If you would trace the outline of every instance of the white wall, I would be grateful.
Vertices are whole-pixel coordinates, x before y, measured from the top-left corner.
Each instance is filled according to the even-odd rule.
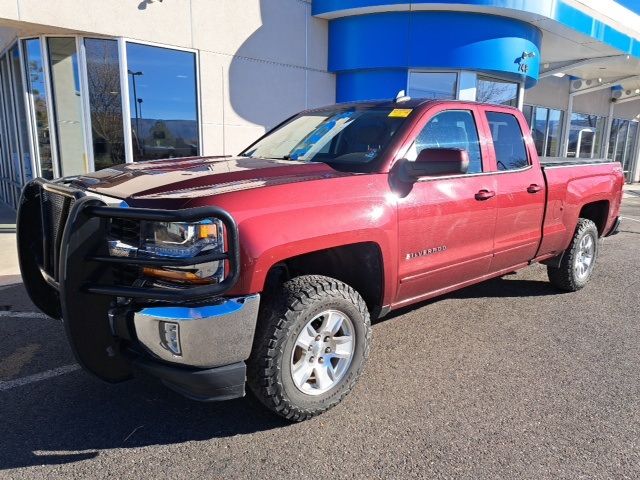
[[[524,103],[527,104],[543,106],[566,111],[568,106],[570,86],[570,80],[568,76],[559,78],[551,76],[540,80],[536,86],[530,89],[526,90]],[[574,96],[573,112],[593,114],[601,116],[608,116],[611,93],[609,89],[600,90],[600,91]]]
[[[566,76],[561,78],[552,76],[540,80],[535,87],[526,90],[525,93],[524,103],[527,104],[562,110],[566,111],[569,97],[570,80]]]

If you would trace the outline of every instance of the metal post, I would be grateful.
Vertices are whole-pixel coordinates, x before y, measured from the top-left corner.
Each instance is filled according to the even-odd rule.
[[[129,97],[128,72],[128,66],[126,52],[126,41],[122,38],[118,38],[118,51],[120,72],[121,99],[123,122],[123,126],[125,154],[125,163],[133,163],[133,146],[131,126],[131,117]]]
[[[521,111],[523,110],[524,102],[525,89],[524,82],[520,82],[518,85],[518,97],[517,108]]]
[[[614,112],[615,103],[611,101],[609,107],[609,111],[606,125],[605,129],[604,148],[604,158],[608,158],[608,155],[610,143],[610,137],[612,128]]]

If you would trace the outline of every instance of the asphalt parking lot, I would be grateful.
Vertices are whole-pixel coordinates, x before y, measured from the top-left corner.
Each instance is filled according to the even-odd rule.
[[[59,323],[36,314],[17,277],[6,277],[0,291],[0,478],[143,478],[319,478],[328,476],[340,478],[640,478],[640,197],[625,199],[623,233],[605,240],[594,279],[582,292],[561,295],[551,288],[541,265],[396,313],[374,326],[374,346],[365,373],[354,391],[339,407],[309,422],[291,425],[264,412],[249,399],[210,404],[188,401],[150,380],[137,379],[117,386],[102,383],[77,368]]]

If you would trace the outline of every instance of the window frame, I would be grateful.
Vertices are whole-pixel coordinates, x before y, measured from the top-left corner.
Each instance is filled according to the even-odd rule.
[[[481,129],[472,109],[457,108],[455,109],[443,109],[433,114],[422,126],[422,128],[417,131],[417,134],[412,136],[413,140],[410,143],[408,148],[405,153],[405,159],[409,152],[416,144],[421,135],[432,121],[441,115],[449,113],[465,113],[469,114],[474,126],[477,140],[478,152],[480,156],[480,163],[481,171],[477,172],[461,174],[465,176],[486,173],[485,164],[481,138]],[[416,151],[416,157],[421,152]],[[467,149],[467,154],[471,153]]]
[[[562,133],[566,135],[567,147],[567,152],[565,156],[570,159],[589,161],[607,157],[609,153],[604,151],[607,133],[607,123],[608,115],[603,115],[592,113],[587,113],[576,111],[571,111],[571,113],[568,117],[568,131]],[[575,156],[571,157],[569,155],[569,147],[574,115],[582,115],[588,117],[596,117],[596,125],[593,132],[593,142],[594,144],[592,148],[595,148],[595,144],[598,137],[598,124],[602,121],[603,123],[602,136],[600,140],[599,152],[595,152],[592,156],[586,157],[582,157],[581,158],[577,142]]]
[[[566,111],[558,108],[549,107],[544,105],[525,103],[523,106],[523,115],[525,107],[529,107],[532,109],[531,116],[524,115],[530,130],[533,130],[532,122],[536,117],[535,113],[536,109],[541,108],[545,109],[547,113],[545,124],[545,129],[543,143],[543,153],[537,152],[539,157],[556,158],[560,158],[562,153],[561,150],[561,143],[563,136]],[[549,134],[550,130],[550,123],[549,118],[552,111],[560,112],[560,118],[558,134],[558,142],[557,151],[558,155],[554,156],[549,156],[545,154],[549,150],[550,142]]]
[[[491,154],[486,142],[481,141],[486,133],[486,127],[482,112],[476,104],[460,102],[446,104],[440,103],[426,109],[410,130],[406,135],[402,142],[402,146],[397,150],[397,153],[388,166],[388,169],[383,169],[381,172],[389,171],[396,163],[405,157],[418,136],[430,120],[443,111],[471,111],[478,134],[483,171],[478,173],[448,175],[429,177],[422,177],[415,181],[420,182],[427,182],[447,179],[466,178],[470,178],[487,175],[491,175],[502,172],[495,171],[495,166],[491,160]]]
[[[482,109],[483,111],[483,119],[486,124],[486,133],[487,141],[494,163],[495,173],[501,174],[518,173],[530,170],[534,167],[533,157],[531,149],[535,150],[535,145],[531,136],[530,133],[528,134],[523,130],[523,126],[516,112],[508,110],[514,107],[495,108],[491,107],[486,107]],[[498,170],[498,161],[494,142],[488,115],[490,113],[495,113],[509,115],[514,117],[519,129],[527,158],[528,165],[515,169]]]
[[[463,70],[447,69],[409,69],[407,73],[407,77],[406,84],[407,85],[406,92],[409,96],[410,86],[410,79],[412,74],[455,74],[454,93],[454,97],[450,100],[455,100],[459,98],[460,94],[460,89],[461,83],[460,81]],[[449,99],[440,99],[444,101],[449,101]]]
[[[523,96],[522,89],[522,82],[519,82],[493,75],[487,75],[480,72],[476,72],[476,101],[480,102],[477,98],[478,83],[481,81],[497,83],[506,83],[510,84],[515,85],[516,89],[515,105],[500,104],[496,104],[485,102],[481,102],[490,105],[502,106],[516,108],[521,105],[521,101]]]
[[[29,121],[28,132],[31,154],[31,166],[33,174],[40,175],[40,152],[35,140],[36,134],[35,108],[30,94],[27,88],[28,83],[24,42],[28,40],[38,40],[41,54],[49,123],[52,162],[54,178],[61,178],[61,168],[58,147],[59,141],[57,131],[52,124],[55,120],[55,110],[52,83],[52,77],[49,61],[48,38],[74,38],[78,60],[79,80],[83,126],[84,147],[90,172],[95,171],[95,165],[91,116],[88,86],[87,65],[85,39],[94,39],[113,40],[117,42],[120,77],[125,155],[125,163],[133,163],[133,146],[131,136],[131,115],[129,98],[128,65],[126,53],[126,43],[132,43],[194,54],[195,96],[196,118],[198,145],[198,155],[202,155],[204,150],[203,140],[202,91],[200,54],[197,49],[135,39],[121,36],[62,34],[44,34],[17,37],[0,52],[0,57],[8,53],[14,45],[18,44],[22,73],[22,78],[25,83],[24,93],[26,114]]]
[[[118,37],[118,48],[120,64],[120,77],[122,101],[123,122],[124,126],[125,152],[126,163],[134,163],[133,146],[133,142],[131,136],[131,116],[129,83],[128,74],[128,62],[126,48],[127,43],[131,43],[148,46],[190,53],[194,54],[195,73],[196,117],[196,123],[198,131],[198,156],[203,155],[203,134],[202,111],[202,100],[200,74],[200,55],[197,49],[173,46],[161,43],[140,40],[129,37]]]

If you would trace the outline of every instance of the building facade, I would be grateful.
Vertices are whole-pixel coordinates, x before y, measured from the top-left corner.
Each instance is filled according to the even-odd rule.
[[[15,208],[23,184],[36,176],[53,178],[99,170],[124,162],[198,155],[233,155],[266,131],[297,111],[336,102],[395,97],[403,89],[412,97],[462,99],[509,104],[522,109],[530,123],[539,154],[548,157],[607,158],[622,162],[628,181],[640,181],[640,128],[640,1],[634,0],[455,0],[448,1],[360,0],[59,0],[0,0],[0,200]]]

